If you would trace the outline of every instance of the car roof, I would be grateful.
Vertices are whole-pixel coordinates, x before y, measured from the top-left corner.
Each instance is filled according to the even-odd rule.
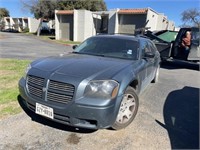
[[[143,39],[147,40],[149,38],[147,37],[142,36],[138,36],[123,34],[100,34],[92,37],[96,37],[99,38],[97,37],[104,38],[110,38],[121,39],[128,40],[139,41],[139,39]]]

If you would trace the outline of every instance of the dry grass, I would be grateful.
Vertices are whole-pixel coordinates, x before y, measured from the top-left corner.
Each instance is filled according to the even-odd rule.
[[[0,105],[0,113],[1,111],[0,115],[0,119],[6,118],[7,117],[11,115],[17,114],[17,113],[21,112],[21,109],[18,102],[16,101],[12,101],[7,103],[6,103],[2,105]]]

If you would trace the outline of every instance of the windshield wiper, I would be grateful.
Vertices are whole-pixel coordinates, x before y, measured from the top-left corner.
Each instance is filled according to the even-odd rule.
[[[96,56],[105,57],[105,55],[101,54],[90,54]]]
[[[72,53],[79,54],[91,55],[96,56],[105,57],[105,55],[101,54],[89,53],[85,53],[73,51]]]
[[[82,54],[80,52],[72,51],[72,53],[78,54]]]

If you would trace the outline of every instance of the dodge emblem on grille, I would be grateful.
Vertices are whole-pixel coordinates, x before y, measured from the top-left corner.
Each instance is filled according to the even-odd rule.
[[[43,92],[46,92],[47,90],[48,89],[44,87],[42,88]]]

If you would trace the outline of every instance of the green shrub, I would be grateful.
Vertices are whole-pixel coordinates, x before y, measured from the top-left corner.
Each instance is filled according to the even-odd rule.
[[[29,28],[27,27],[26,27],[21,31],[25,33],[28,32],[29,32]]]

